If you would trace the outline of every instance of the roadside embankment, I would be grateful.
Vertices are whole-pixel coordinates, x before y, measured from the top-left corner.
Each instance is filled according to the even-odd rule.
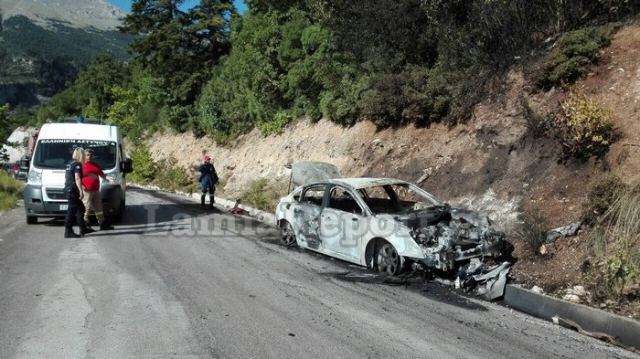
[[[22,192],[24,185],[21,181],[16,180],[12,178],[4,171],[0,171],[0,214],[6,211],[15,207]]]

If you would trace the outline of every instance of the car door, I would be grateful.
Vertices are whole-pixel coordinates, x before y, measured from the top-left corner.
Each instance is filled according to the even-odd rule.
[[[297,234],[304,246],[313,249],[319,250],[322,246],[322,242],[319,236],[320,222],[320,217],[325,199],[326,188],[327,184],[315,184],[304,188],[301,195],[299,203],[293,209],[294,221],[297,225]]]
[[[353,195],[346,187],[335,185],[330,188],[327,205],[322,212],[320,221],[321,225],[320,238],[326,250],[336,254],[341,258],[358,263],[360,263],[360,247],[362,243],[362,234],[365,230],[366,220],[364,211]]]

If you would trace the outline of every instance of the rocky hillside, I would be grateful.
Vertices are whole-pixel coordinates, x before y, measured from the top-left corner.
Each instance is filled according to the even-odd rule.
[[[640,180],[640,146],[640,123],[638,119],[640,91],[640,26],[629,26],[616,33],[610,47],[603,51],[602,61],[576,87],[582,87],[605,107],[613,110],[613,123],[622,134],[622,139],[614,144],[601,162],[594,159],[583,163],[561,161],[561,149],[554,139],[537,136],[531,125],[531,112],[544,113],[556,109],[565,95],[561,88],[545,92],[531,92],[521,70],[515,69],[509,73],[499,96],[478,104],[470,121],[455,126],[437,125],[426,128],[411,126],[394,129],[377,130],[375,125],[364,120],[351,127],[343,127],[324,120],[316,122],[302,120],[291,125],[282,134],[264,137],[257,129],[227,145],[220,145],[207,138],[197,138],[189,133],[179,134],[157,133],[147,141],[155,158],[174,157],[181,166],[191,167],[199,161],[203,150],[212,155],[221,175],[227,179],[225,190],[231,196],[239,194],[252,181],[259,178],[282,179],[288,177],[284,165],[299,160],[314,160],[335,163],[345,176],[389,176],[416,182],[445,199],[494,196],[506,203],[515,202],[524,207],[540,198],[553,202],[564,203],[564,206],[549,206],[545,211],[558,224],[572,219],[570,214],[578,208],[590,182],[607,172],[621,173],[629,183]]]
[[[0,0],[0,12],[5,20],[17,16],[23,16],[27,18],[37,25],[48,29],[55,30],[56,26],[61,23],[72,28],[92,28],[105,31],[114,30],[120,23],[120,18],[125,17],[123,11],[103,0],[57,0],[53,1],[31,0]]]
[[[212,156],[224,183],[224,195],[231,198],[238,197],[258,179],[267,178],[279,192],[287,186],[288,174],[285,164],[300,160],[326,161],[337,165],[345,176],[388,176],[415,182],[444,200],[483,210],[496,219],[512,236],[523,213],[540,212],[550,228],[578,221],[582,217],[588,193],[594,183],[611,174],[619,175],[626,183],[637,183],[640,178],[640,26],[625,26],[614,35],[610,46],[601,51],[601,60],[577,86],[602,106],[612,111],[612,122],[621,137],[603,158],[584,162],[562,160],[562,147],[554,137],[540,135],[537,122],[542,115],[557,111],[568,91],[564,89],[554,88],[549,91],[537,91],[527,82],[524,69],[513,68],[494,97],[477,105],[470,121],[455,126],[435,125],[425,128],[411,126],[378,131],[372,123],[360,122],[351,127],[344,127],[322,120],[316,123],[304,120],[290,125],[282,135],[264,137],[256,130],[225,146],[218,145],[206,138],[196,138],[190,134],[156,134],[147,141],[153,157],[157,159],[174,157],[179,165],[193,168],[205,151]],[[514,272],[520,282],[542,285],[546,290],[555,291],[588,281],[583,266],[589,259],[590,237],[582,231],[577,238],[559,240],[548,249],[551,253],[544,257],[532,256],[525,244],[516,241],[516,255],[521,257]],[[639,313],[636,302],[635,316]]]
[[[102,0],[81,1],[77,0],[18,0],[0,0],[0,74],[0,103],[34,105],[62,90],[67,82],[74,79],[78,71],[94,55],[100,53],[109,53],[120,59],[128,58],[127,47],[131,38],[120,33],[115,29],[124,13]]]

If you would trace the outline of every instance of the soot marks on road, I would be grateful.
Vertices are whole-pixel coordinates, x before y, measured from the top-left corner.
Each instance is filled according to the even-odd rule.
[[[207,213],[200,211],[190,210],[190,209],[178,204],[157,204],[127,205],[125,215],[124,213],[122,224],[127,225],[140,225],[159,224],[172,222],[181,217],[188,217],[192,218],[196,217],[205,216],[212,213],[211,210]]]
[[[360,271],[343,271],[339,272],[329,272],[321,274],[346,282],[393,286],[403,286],[408,290],[426,297],[432,300],[470,310],[487,311],[486,307],[472,300],[466,293],[455,291],[448,287],[443,286],[435,282],[425,280],[424,277],[416,273],[411,273],[404,275],[392,277],[383,274]]]

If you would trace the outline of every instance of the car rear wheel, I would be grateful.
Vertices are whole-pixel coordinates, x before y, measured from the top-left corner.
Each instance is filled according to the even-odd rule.
[[[282,221],[281,226],[280,224],[281,243],[285,246],[289,247],[295,244],[296,242],[295,233],[291,224],[287,221]]]
[[[402,270],[402,259],[395,249],[392,244],[386,242],[378,249],[376,257],[376,265],[379,272],[392,276],[398,275]]]

